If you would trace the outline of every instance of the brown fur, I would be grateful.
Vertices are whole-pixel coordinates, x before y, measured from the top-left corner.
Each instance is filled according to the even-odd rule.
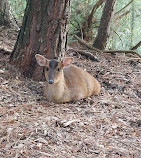
[[[59,62],[58,65],[55,69],[55,70],[50,69],[49,71],[45,71],[45,75],[47,81],[46,81],[44,91],[44,95],[47,99],[48,100],[57,103],[62,103],[83,99],[81,98],[86,98],[92,95],[98,95],[100,92],[101,87],[98,81],[92,76],[91,75],[80,68],[73,65],[70,65],[69,67],[64,66],[66,65],[68,66],[70,63],[69,58],[67,62],[65,61]],[[50,71],[52,73],[53,71],[54,75],[54,84],[50,84],[47,82],[48,80]],[[38,57],[40,58],[40,55],[36,55],[36,58],[38,63],[42,66],[44,65],[40,64],[41,61],[42,63],[41,59],[37,59]],[[49,63],[50,61],[46,59],[46,62],[44,66],[49,66]],[[59,67],[60,71],[58,73],[58,69]]]

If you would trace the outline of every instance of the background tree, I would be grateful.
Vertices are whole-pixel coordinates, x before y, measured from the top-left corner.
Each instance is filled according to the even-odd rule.
[[[11,5],[10,5],[8,0],[0,0],[0,26],[5,26],[15,28],[17,30],[19,30],[19,25],[18,27],[17,21],[15,17],[11,8]]]
[[[114,5],[116,0],[106,0],[104,8],[101,19],[100,24],[98,31],[98,33],[95,40],[93,45],[94,47],[102,50],[105,49],[109,35],[109,28],[112,15],[112,14],[114,10]]]
[[[93,23],[96,23],[96,18],[94,18],[94,15],[98,8],[102,5],[105,0],[98,0],[97,2],[93,7],[90,13],[83,23],[82,26],[81,32],[83,39],[87,41],[93,38],[93,37],[92,34],[93,36],[92,29],[93,31],[92,27]]]
[[[108,50],[108,49],[113,50],[129,50],[139,42],[140,42],[141,32],[140,26],[141,20],[140,16],[141,16],[140,8],[141,4],[141,1],[137,0],[124,0],[126,1],[118,0],[116,4],[114,15],[112,19],[112,23],[110,23],[110,32],[106,47],[105,49]],[[74,35],[76,35],[85,40],[90,44],[93,44],[97,34],[98,28],[100,25],[100,21],[105,2],[103,3],[102,4],[102,0],[87,0],[89,1],[83,0],[74,0],[72,1],[71,10],[70,28],[69,32],[70,36],[69,37],[69,43],[74,43],[75,41]],[[8,0],[14,16],[20,27],[21,25],[22,21],[26,4],[26,0]],[[136,47],[136,51],[141,52],[141,47]],[[133,7],[133,1],[134,3],[134,10]],[[133,23],[134,25],[135,26],[131,27]],[[132,44],[131,46],[131,42],[132,40]]]
[[[10,16],[9,11],[10,7],[7,0],[0,0],[0,26],[5,25],[3,26],[9,25],[10,27]]]
[[[64,54],[66,50],[67,45],[68,25],[70,10],[70,0],[41,0],[43,1],[35,0],[28,0],[26,8],[22,26],[18,36],[18,38],[13,51],[10,57],[10,61],[18,66],[26,77],[32,78],[36,80],[41,80],[43,77],[43,72],[42,68],[38,66],[35,60],[35,54],[39,53],[44,55],[48,58],[50,59],[64,56]]]

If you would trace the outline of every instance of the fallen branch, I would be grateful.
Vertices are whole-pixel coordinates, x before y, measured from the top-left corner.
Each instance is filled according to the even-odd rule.
[[[135,54],[141,58],[141,55],[136,52],[132,50],[100,50],[96,48],[95,48],[89,44],[85,42],[85,41],[81,39],[76,35],[74,35],[74,39],[75,37],[80,43],[84,45],[88,48],[94,51],[94,52],[103,53],[112,53],[110,54],[117,53],[122,53],[129,54],[127,53]]]
[[[141,58],[141,55],[138,53],[132,50],[105,50],[102,52],[107,53],[112,53],[110,54],[117,53],[123,53],[127,54],[132,53],[130,54],[135,54]]]
[[[83,55],[96,62],[99,62],[99,60],[95,58],[95,56],[91,53],[85,50],[77,50],[72,48],[67,51],[71,51],[70,50],[72,51],[80,54]]]

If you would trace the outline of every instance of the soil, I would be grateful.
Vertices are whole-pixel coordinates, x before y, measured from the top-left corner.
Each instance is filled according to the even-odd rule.
[[[43,96],[43,90],[44,82],[37,82],[30,79],[25,79],[17,68],[10,64],[9,61],[10,52],[13,48],[17,35],[18,34],[5,28],[1,28],[0,39],[0,44],[1,48],[0,53],[0,157],[3,158],[60,158],[141,158],[141,62],[134,56],[125,56],[124,52],[120,54],[111,55],[109,54],[95,54],[95,56],[100,62],[95,62],[75,52],[68,51],[68,56],[74,56],[74,64],[84,69],[97,78],[102,87],[100,95],[81,100],[74,102],[63,104],[55,104],[47,101]]]

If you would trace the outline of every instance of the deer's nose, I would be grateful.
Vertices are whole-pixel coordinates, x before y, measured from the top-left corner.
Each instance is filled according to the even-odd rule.
[[[53,81],[55,80],[52,79],[48,80],[49,85],[50,84],[53,84],[55,82]]]

